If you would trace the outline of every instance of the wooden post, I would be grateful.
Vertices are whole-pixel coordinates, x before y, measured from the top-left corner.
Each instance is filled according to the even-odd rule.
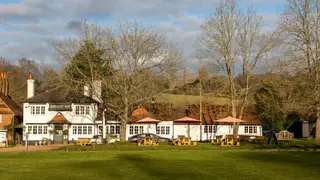
[[[28,152],[28,132],[25,132],[26,139],[25,142],[25,152]]]
[[[200,141],[202,141],[202,83],[201,78],[202,80],[201,75],[202,74],[198,74],[201,76],[199,76],[200,84],[200,90],[199,88],[200,92],[200,119],[199,117],[200,123]]]

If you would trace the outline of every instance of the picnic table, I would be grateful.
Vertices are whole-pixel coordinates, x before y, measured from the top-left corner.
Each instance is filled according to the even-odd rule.
[[[151,145],[155,146],[158,146],[159,145],[158,141],[159,142],[158,140],[154,140],[149,136],[147,136],[142,139],[138,139],[137,144],[139,146],[153,146]]]
[[[226,135],[225,140],[226,141],[221,141],[221,144],[219,145],[224,146],[230,146],[228,145],[232,146],[235,145],[239,146],[240,145],[240,141],[239,143],[238,138],[234,138],[234,136],[232,135]]]
[[[173,145],[184,146],[196,145],[198,143],[194,142],[192,144],[191,139],[192,138],[188,137],[178,136],[178,138],[173,140]]]
[[[92,143],[90,138],[78,138],[77,143],[78,145],[85,146],[93,144]]]

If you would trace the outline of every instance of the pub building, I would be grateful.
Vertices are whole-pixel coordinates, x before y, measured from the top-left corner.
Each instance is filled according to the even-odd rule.
[[[25,143],[26,135],[28,136],[28,143],[33,144],[37,142],[47,140],[57,144],[68,142],[75,141],[79,138],[92,138],[96,135],[102,135],[102,119],[101,112],[99,112],[99,103],[101,92],[101,81],[99,78],[95,78],[95,82],[93,84],[93,89],[96,93],[90,96],[89,88],[84,87],[84,93],[74,92],[70,90],[67,91],[61,88],[57,88],[44,92],[45,93],[35,95],[35,81],[32,77],[30,73],[27,82],[27,99],[23,103],[23,123],[25,131],[23,138]],[[113,128],[116,129],[115,125]]]

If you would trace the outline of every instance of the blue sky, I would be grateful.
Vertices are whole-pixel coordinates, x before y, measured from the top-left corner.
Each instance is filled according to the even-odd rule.
[[[187,57],[186,62],[186,66],[191,70],[195,70],[198,66],[198,62],[194,57],[195,52],[193,45],[200,33],[199,28],[204,19],[213,12],[215,7],[219,0],[115,0],[0,0],[0,56],[14,63],[24,57],[43,62],[48,64],[57,65],[56,57],[52,43],[60,40],[75,33],[80,21],[85,19],[90,21],[94,21],[103,26],[113,26],[119,21],[137,20],[146,26],[151,27],[166,35],[169,40],[176,43],[184,52]],[[271,30],[276,26],[277,13],[279,9],[285,2],[285,0],[239,0],[240,5],[244,7],[252,5],[255,9],[264,16],[266,31]]]

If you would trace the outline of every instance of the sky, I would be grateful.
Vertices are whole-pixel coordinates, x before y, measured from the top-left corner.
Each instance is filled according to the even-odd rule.
[[[200,26],[207,17],[214,12],[216,6],[219,0],[0,0],[0,56],[15,64],[20,58],[25,58],[52,65],[54,67],[58,65],[54,48],[53,43],[75,34],[82,20],[94,22],[102,26],[114,26],[120,21],[130,21],[135,20],[141,23],[146,27],[152,28],[165,35],[169,41],[176,43],[183,51],[185,55],[185,65],[190,71],[194,71],[199,67],[199,63],[195,56],[194,44],[200,33]],[[251,6],[257,9],[257,12],[264,16],[264,31],[270,31],[276,27],[277,14],[285,2],[285,0],[238,0],[239,4],[243,7]]]

